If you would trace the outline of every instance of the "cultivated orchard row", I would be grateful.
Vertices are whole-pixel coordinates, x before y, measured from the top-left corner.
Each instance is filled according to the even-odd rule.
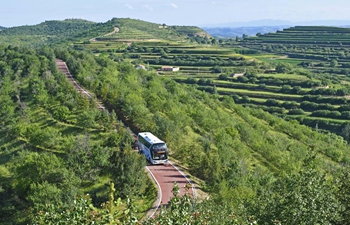
[[[87,224],[96,223],[135,224],[153,199],[155,192],[143,170],[145,161],[143,156],[132,153],[129,146],[133,140],[120,122],[114,124],[116,115],[135,131],[148,130],[165,140],[169,146],[170,155],[187,168],[191,174],[201,179],[200,184],[211,196],[209,200],[193,204],[188,198],[180,199],[176,194],[167,211],[154,220],[145,221],[144,224],[204,224],[268,224],[279,221],[283,224],[345,224],[349,219],[349,145],[343,138],[333,133],[316,132],[309,127],[300,125],[296,120],[286,121],[262,110],[236,104],[231,96],[218,95],[217,91],[221,88],[211,84],[231,84],[246,86],[245,92],[252,92],[251,88],[264,87],[263,83],[258,83],[259,77],[269,75],[285,79],[293,90],[301,75],[313,82],[318,81],[324,86],[329,80],[330,88],[339,88],[343,85],[334,79],[316,75],[282,62],[290,59],[268,54],[257,56],[257,51],[245,48],[239,49],[236,40],[217,41],[209,37],[190,34],[182,36],[181,31],[193,32],[187,27],[176,33],[176,29],[129,19],[125,20],[113,19],[105,23],[92,25],[74,34],[85,38],[77,40],[68,34],[66,28],[58,31],[63,33],[61,41],[64,45],[54,49],[47,47],[40,49],[5,46],[0,48],[4,60],[0,64],[0,113],[2,125],[0,139],[0,210],[0,223],[33,224],[62,223],[66,221]],[[119,43],[120,49],[113,48],[115,40],[104,44],[104,48],[98,51],[96,38],[109,34],[118,26],[120,33],[124,32],[123,25],[128,24],[149,33],[154,31],[177,35],[178,39],[168,42],[175,46],[182,45],[195,46],[195,50],[208,49],[206,56],[223,64],[230,57],[244,57],[235,61],[247,65],[237,66],[207,66],[207,79],[199,77],[200,73],[185,74],[175,73],[160,76],[153,68],[162,64],[150,65],[151,72],[136,67],[140,63],[147,65],[146,53],[141,58],[121,57],[129,43]],[[96,111],[94,102],[81,97],[63,74],[57,73],[55,62],[56,57],[64,60],[76,81],[88,91],[95,94],[107,106],[113,107],[116,113],[102,114]],[[284,95],[288,94],[279,92],[275,79],[263,78],[272,83],[265,84],[270,93]],[[53,34],[42,28],[46,25],[55,32],[59,23],[55,22],[32,27],[48,35]],[[182,85],[173,80],[179,76],[196,80],[192,85]],[[233,82],[229,79],[232,74],[244,73],[242,80]],[[214,59],[216,49],[226,52],[227,59],[222,58]],[[213,95],[198,90],[196,85],[213,89]],[[169,58],[176,53],[163,49],[166,43],[162,48]],[[282,99],[277,103],[292,106],[294,102],[287,103]],[[97,48],[93,52],[81,51],[88,47]],[[298,86],[304,91],[315,86]],[[88,192],[91,197],[85,199],[81,195]],[[82,48],[78,52],[68,46]],[[100,26],[101,32],[92,32]],[[312,128],[319,130],[321,124]],[[108,32],[102,32],[107,26]],[[350,135],[350,126],[346,130]],[[111,37],[118,37],[115,32]]]
[[[298,119],[307,117],[317,122],[317,118],[325,119],[332,123],[337,118],[337,132],[342,133],[338,125],[347,121],[349,110],[344,106],[349,102],[345,97],[349,94],[350,88],[342,84],[346,77],[330,75],[335,71],[324,71],[328,68],[320,61],[312,64],[313,68],[318,65],[323,68],[323,75],[309,68],[311,63],[306,64],[302,59],[296,63],[288,63],[289,58],[282,58],[276,55],[260,55],[256,56],[255,51],[239,50],[237,43],[229,48],[218,45],[203,45],[187,42],[183,43],[160,40],[134,40],[131,44],[122,46],[106,52],[101,48],[98,53],[107,54],[116,60],[123,60],[130,61],[136,65],[141,64],[148,64],[148,68],[160,70],[163,65],[180,67],[180,72],[173,73],[158,71],[160,75],[170,76],[178,82],[195,85],[198,89],[223,96],[227,95],[232,96],[236,103],[244,105],[248,107],[261,108],[266,111],[283,115],[299,116]],[[114,46],[116,40],[112,38],[109,42],[104,38],[105,46]],[[234,73],[245,73],[244,76],[234,78]],[[331,62],[330,68],[336,68],[335,62]],[[322,127],[334,131],[334,126]],[[262,42],[270,36],[263,36]],[[97,43],[91,43],[92,47]],[[249,38],[250,43],[254,43]],[[250,54],[240,54],[241,52]]]

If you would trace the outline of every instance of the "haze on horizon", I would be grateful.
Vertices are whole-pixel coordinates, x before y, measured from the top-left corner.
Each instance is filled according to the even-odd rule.
[[[49,20],[62,20],[70,18],[79,18],[97,22],[106,22],[114,17],[139,19],[151,22],[164,23],[171,25],[191,25],[202,26],[214,24],[225,24],[235,22],[244,22],[267,19],[272,20],[280,20],[296,22],[304,21],[327,20],[350,20],[350,1],[340,0],[335,0],[331,1],[327,0],[270,0],[266,1],[258,0],[247,0],[243,1],[235,0],[99,0],[62,0],[58,1],[36,0],[12,0],[2,2],[0,10],[0,26],[11,27],[25,25],[34,25]]]

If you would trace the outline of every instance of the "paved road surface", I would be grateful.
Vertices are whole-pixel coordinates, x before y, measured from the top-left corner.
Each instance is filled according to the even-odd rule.
[[[161,199],[161,205],[163,206],[167,205],[171,197],[173,197],[172,191],[174,183],[177,182],[177,183],[180,188],[180,196],[186,193],[186,185],[190,187],[191,187],[191,185],[190,181],[186,178],[184,174],[181,172],[170,162],[170,163],[163,165],[151,165],[147,166],[148,168],[156,179],[160,186],[162,194]],[[192,194],[192,188],[191,188],[187,191],[191,194]]]

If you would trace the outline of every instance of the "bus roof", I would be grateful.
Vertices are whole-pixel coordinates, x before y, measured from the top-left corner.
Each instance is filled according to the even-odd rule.
[[[163,143],[165,142],[161,140],[157,137],[151,133],[149,132],[142,132],[137,135],[142,137],[151,144]]]

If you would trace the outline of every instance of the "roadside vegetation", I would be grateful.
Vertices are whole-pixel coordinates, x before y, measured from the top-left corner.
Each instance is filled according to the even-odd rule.
[[[0,198],[1,224],[52,224],[69,220],[79,223],[112,224],[185,224],[345,224],[349,219],[349,197],[350,127],[347,123],[347,77],[315,72],[301,65],[284,61],[290,58],[274,53],[256,57],[261,50],[241,46],[242,40],[219,40],[203,34],[193,34],[194,27],[184,27],[174,35],[184,35],[181,40],[166,40],[159,33],[159,40],[151,40],[146,31],[173,32],[180,28],[151,25],[138,21],[113,19],[113,25],[118,25],[119,31],[109,36],[83,36],[94,41],[83,43],[78,41],[67,47],[60,46],[36,48],[0,46],[0,112],[2,124],[0,139]],[[169,207],[154,219],[140,221],[155,196],[155,191],[144,171],[145,159],[131,151],[133,139],[124,125],[137,132],[146,130],[156,134],[169,145],[170,156],[185,165],[191,174],[204,181],[199,185],[211,196],[207,201],[195,202],[187,196],[179,197],[174,186],[175,197],[171,200]],[[96,99],[89,100],[80,95],[56,68],[55,58],[64,60],[76,80],[94,95]],[[179,66],[180,72],[168,72],[156,70],[165,65]],[[105,104],[109,112],[96,110],[97,99]],[[146,69],[135,69],[142,63]]]
[[[69,206],[74,204],[76,198],[81,195],[90,194],[96,207],[108,200],[109,182],[114,182],[118,190],[114,195],[124,199],[128,197],[133,199],[140,212],[144,212],[152,205],[155,195],[155,191],[144,170],[145,160],[141,156],[131,153],[131,145],[133,139],[121,123],[117,122],[115,112],[109,114],[105,111],[98,110],[95,102],[80,95],[68,81],[64,75],[57,71],[54,51],[49,48],[34,50],[10,46],[6,47],[2,46],[0,50],[1,59],[0,66],[1,81],[0,92],[1,137],[0,168],[1,172],[0,187],[0,198],[1,224],[27,224],[38,213],[47,209],[48,205],[53,203],[64,206]]]

